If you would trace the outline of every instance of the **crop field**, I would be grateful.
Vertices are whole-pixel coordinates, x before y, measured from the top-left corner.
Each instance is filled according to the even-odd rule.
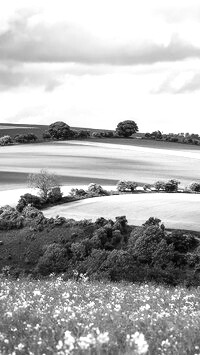
[[[199,332],[200,322],[200,288],[188,290],[182,287],[168,288],[146,284],[142,285],[132,284],[118,284],[89,282],[83,277],[81,282],[69,281],[63,281],[61,277],[43,281],[19,280],[15,281],[7,279],[0,279],[1,318],[0,327],[0,351],[1,355],[16,354],[43,355],[90,354],[117,354],[137,355],[141,354],[156,355],[198,355],[200,347],[200,336]]]
[[[176,145],[182,149],[167,149],[165,145],[163,149],[161,149],[158,141],[159,148],[143,146],[96,142],[91,141],[75,141],[55,142],[1,147],[0,162],[0,183],[1,189],[9,188],[22,187],[26,184],[27,174],[31,172],[38,172],[41,168],[45,168],[59,175],[62,184],[71,185],[89,184],[91,182],[97,182],[106,185],[112,185],[121,179],[129,179],[143,183],[152,183],[159,179],[164,179],[177,178],[185,185],[200,179],[200,151],[198,148],[194,149],[183,149],[184,145],[178,144]],[[132,140],[133,143],[139,140]]]
[[[129,194],[114,196],[100,197],[78,201],[52,207],[43,211],[45,216],[49,218],[58,215],[68,218],[79,220],[86,218],[94,221],[100,216],[113,219],[117,216],[125,215],[129,223],[133,225],[140,225],[146,221],[150,216],[160,218],[167,228],[177,228],[196,231],[200,231],[199,207],[200,205],[200,194],[162,193],[147,193],[143,194]]]

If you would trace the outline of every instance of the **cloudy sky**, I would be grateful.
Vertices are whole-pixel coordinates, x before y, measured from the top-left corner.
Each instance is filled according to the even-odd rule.
[[[165,132],[200,132],[200,0],[63,0],[7,0],[0,3],[0,122],[49,124],[58,120],[63,120],[71,126],[106,128],[114,129],[119,121],[131,119],[136,121],[141,131],[145,132],[159,129]]]

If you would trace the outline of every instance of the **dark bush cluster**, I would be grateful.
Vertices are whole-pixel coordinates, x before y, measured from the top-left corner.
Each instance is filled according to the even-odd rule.
[[[14,141],[17,143],[33,143],[37,141],[38,139],[36,135],[32,133],[27,133],[29,134],[21,134],[17,135],[14,137]]]
[[[73,276],[76,269],[77,275],[84,274],[90,278],[99,280],[106,279],[113,281],[117,281],[124,280],[134,282],[139,282],[150,281],[175,285],[182,283],[189,285],[195,285],[200,284],[200,277],[198,271],[200,268],[200,261],[199,242],[198,238],[191,234],[180,231],[167,232],[164,226],[158,218],[151,218],[140,227],[129,227],[125,216],[120,216],[114,221],[103,218],[98,218],[95,223],[79,223],[81,222],[63,220],[62,225],[67,226],[70,222],[71,237],[67,239],[51,245],[45,248],[36,268],[37,272],[45,275],[51,272],[64,272],[66,278]]]

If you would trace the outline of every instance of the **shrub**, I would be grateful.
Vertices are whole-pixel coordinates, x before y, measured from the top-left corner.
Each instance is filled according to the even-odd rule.
[[[43,134],[43,139],[51,139],[51,133],[50,135],[49,131],[44,131]]]
[[[62,199],[62,195],[63,195],[61,191],[60,187],[53,187],[48,191],[47,198],[48,202],[53,203],[55,203],[61,200]]]
[[[85,139],[89,137],[90,137],[90,131],[86,130],[78,130],[73,131],[74,133],[74,138],[77,139]]]
[[[102,138],[102,136],[101,132],[93,132],[92,135],[93,138]]]
[[[18,229],[23,227],[24,218],[23,217],[16,209],[7,205],[5,206],[0,208],[0,230],[7,230],[14,229]]]
[[[23,194],[25,195],[20,196],[20,198],[16,207],[16,209],[21,213],[24,208],[24,207],[30,204],[32,206],[36,208],[41,208],[42,204],[42,201],[40,197],[33,195],[29,193]]]
[[[137,189],[138,184],[136,182],[132,181],[120,180],[117,184],[117,190],[120,192],[131,192],[135,191],[136,187]]]
[[[6,135],[7,136],[0,137],[0,146],[3,146],[12,144],[13,142],[12,138],[10,136]]]
[[[196,192],[200,192],[200,183],[196,182],[194,182],[189,185],[189,190]]]
[[[156,252],[162,239],[165,239],[165,234],[164,232],[159,226],[155,225],[150,225],[152,226],[147,225],[143,230],[141,235],[137,238],[136,239],[135,244],[133,248],[133,252],[141,262],[149,263],[149,265],[152,261],[154,253]]]
[[[29,134],[20,134],[15,136],[14,138],[15,142],[20,143],[32,143],[37,141],[38,139],[36,135],[32,133],[27,133]]]
[[[63,245],[56,243],[55,243],[47,245],[44,249],[44,253],[40,258],[38,262],[36,267],[36,271],[43,275],[47,275],[53,272],[61,272],[65,270],[68,264],[67,250],[66,249]]]
[[[84,189],[72,188],[69,194],[71,195],[69,196],[76,197],[83,197],[87,195],[87,193]]]

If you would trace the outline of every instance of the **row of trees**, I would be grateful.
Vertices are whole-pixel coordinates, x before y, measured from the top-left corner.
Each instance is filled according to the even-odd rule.
[[[73,139],[86,138],[90,136],[99,138],[104,137],[104,138],[119,137],[129,137],[133,134],[137,132],[138,132],[138,127],[136,123],[134,121],[130,120],[125,120],[127,121],[120,122],[117,126],[115,132],[109,131],[100,131],[92,132],[91,134],[91,131],[83,130],[78,131],[76,130],[72,130],[69,125],[61,121],[56,122],[51,124],[48,129],[44,132],[43,137],[45,139],[54,139],[58,140]]]
[[[144,184],[143,186],[143,190],[147,191],[148,190],[152,190],[170,192],[177,192],[179,189],[180,181],[179,181],[175,179],[171,179],[167,181],[159,180],[157,181],[153,184]],[[134,181],[120,180],[117,184],[117,190],[120,192],[132,192],[136,190],[136,189],[139,185],[138,183]],[[185,187],[184,191],[187,192],[200,192],[200,182],[192,182],[190,185]]]
[[[179,143],[193,144],[198,145],[200,144],[200,137],[198,134],[180,133],[176,134],[172,133],[166,134],[161,133],[161,131],[157,130],[158,131],[154,131],[151,133],[146,133],[143,138],[157,140],[161,140],[170,142]]]

